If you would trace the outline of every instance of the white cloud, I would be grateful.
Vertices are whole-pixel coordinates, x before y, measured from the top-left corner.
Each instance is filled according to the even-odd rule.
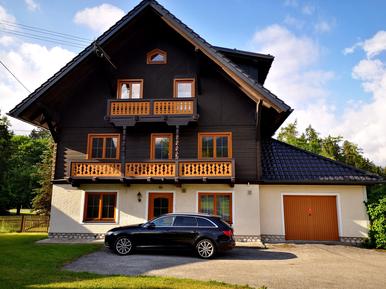
[[[8,46],[12,44],[13,42],[14,44],[14,38],[6,35],[2,36],[0,36],[0,46]]]
[[[310,4],[307,4],[303,5],[303,6],[301,10],[302,13],[306,15],[312,15],[314,13],[315,9],[316,8],[312,5]]]
[[[40,5],[36,2],[33,0],[25,0],[25,4],[27,5],[28,10],[33,11],[33,12],[39,10],[40,10]]]
[[[294,16],[287,15],[284,20],[283,22],[287,25],[299,29],[303,28],[303,27],[305,24],[306,23],[298,18],[292,17]]]
[[[90,8],[86,8],[82,10],[77,12],[74,17],[74,22],[78,24],[87,26],[87,27],[96,32],[101,33],[105,31],[125,15],[123,10],[113,5],[104,3],[99,6],[92,7]]]
[[[286,28],[277,24],[269,26],[262,30],[255,33],[252,40],[252,49],[256,51],[269,53],[275,55],[275,60],[267,80],[266,85],[289,103],[298,106],[303,105],[303,101],[310,98],[319,99],[325,97],[328,93],[324,87],[327,81],[333,77],[333,72],[312,69],[312,65],[317,63],[320,57],[321,49],[318,44],[309,37],[301,36],[297,36]]]
[[[285,6],[296,7],[298,6],[298,1],[296,0],[285,0],[284,3]]]
[[[15,38],[7,39],[4,35],[1,39],[9,45],[0,45],[0,58],[15,75],[32,91],[38,87],[55,73],[71,59],[76,55],[72,52],[58,46],[50,48],[36,44],[27,42],[23,42]],[[29,94],[1,65],[0,70],[0,110],[2,115],[9,111]],[[10,118],[12,127],[18,133],[28,133],[33,127],[23,122]],[[15,21],[14,17],[8,14],[4,8],[0,5],[0,19],[7,19],[7,21]]]
[[[255,51],[270,53],[276,57],[265,85],[295,109],[294,113],[289,117],[288,122],[298,119],[299,129],[302,130],[310,124],[323,135],[341,135],[359,145],[364,150],[365,156],[380,165],[386,165],[386,105],[386,63],[380,59],[363,59],[353,68],[352,75],[354,79],[361,81],[364,92],[371,93],[372,97],[369,101],[347,101],[346,108],[337,113],[332,94],[328,89],[329,81],[334,78],[334,72],[322,70],[315,68],[321,60],[321,48],[312,38],[296,35],[283,26],[277,25],[271,25],[260,31],[257,31],[253,37],[251,45]],[[361,47],[367,56],[373,58],[386,50],[386,44],[384,40],[384,32],[380,31],[371,38],[365,41],[366,45],[357,44],[352,50]]]
[[[350,47],[344,48],[343,50],[343,54],[346,55],[354,53],[357,48],[362,47],[363,43],[364,42],[358,42],[356,43]]]
[[[364,40],[363,46],[362,46],[368,57],[373,57],[385,51],[386,51],[386,31],[378,31],[373,37],[365,41]]]
[[[376,33],[373,37],[364,41],[360,41],[356,43],[350,47],[348,47],[343,50],[343,54],[345,55],[353,53],[356,49],[361,48],[363,49],[369,59],[376,56],[385,51],[386,51],[386,31],[382,30]]]
[[[334,21],[330,21],[330,22],[326,20],[321,20],[314,24],[314,30],[319,33],[323,33],[331,31],[331,30],[334,25]]]
[[[15,22],[15,17],[13,15],[9,14],[8,13],[4,7],[0,5],[0,20],[3,21],[11,22]]]

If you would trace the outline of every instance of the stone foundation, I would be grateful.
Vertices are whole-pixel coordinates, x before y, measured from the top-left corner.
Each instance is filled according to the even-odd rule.
[[[51,239],[63,239],[67,240],[74,239],[83,239],[94,240],[103,239],[105,234],[101,233],[96,234],[94,233],[48,233],[48,237]]]
[[[298,240],[300,241],[294,240],[289,241],[285,240],[285,235],[261,235],[261,239],[263,242],[270,243],[340,243],[348,245],[358,246],[362,244],[365,240],[367,238],[357,237],[341,237],[340,236],[339,241],[316,241]]]
[[[236,242],[260,242],[261,240],[260,236],[254,235],[235,235],[234,238]]]
[[[272,243],[281,243],[286,242],[285,237],[284,235],[261,235],[261,239],[263,242]]]
[[[360,237],[340,237],[340,242],[350,245],[359,246],[366,240],[366,238]]]

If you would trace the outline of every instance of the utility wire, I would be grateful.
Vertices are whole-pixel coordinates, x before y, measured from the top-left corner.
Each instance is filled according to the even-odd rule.
[[[6,33],[18,36],[40,40],[58,44],[61,44],[75,47],[80,48],[85,48],[83,47],[85,46],[80,43],[72,42],[60,39],[39,35],[28,33],[10,30],[5,28],[0,28],[0,31]]]
[[[24,89],[28,91],[27,92],[31,93],[31,92],[17,77],[1,60],[0,59],[0,64],[12,75],[21,86],[23,86]]]
[[[16,28],[23,29],[43,34],[53,35],[54,36],[68,39],[73,40],[80,42],[84,42],[89,43],[93,41],[90,39],[85,38],[68,34],[54,31],[27,25],[18,23],[16,23],[4,20],[0,20],[0,24]]]

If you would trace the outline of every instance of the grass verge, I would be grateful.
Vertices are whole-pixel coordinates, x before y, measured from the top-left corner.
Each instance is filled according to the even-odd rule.
[[[46,238],[47,234],[24,234],[13,233],[9,234],[0,234],[0,289],[23,288],[118,288],[147,289],[175,289],[179,288],[190,289],[228,289],[232,288],[237,289],[250,289],[250,287],[233,285],[217,282],[206,282],[187,279],[168,278],[160,277],[136,276],[131,277],[123,276],[108,276],[86,273],[78,273],[62,270],[63,265],[83,255],[100,249],[101,245],[91,244],[83,244],[79,245],[71,244],[36,244],[35,242],[40,239]]]

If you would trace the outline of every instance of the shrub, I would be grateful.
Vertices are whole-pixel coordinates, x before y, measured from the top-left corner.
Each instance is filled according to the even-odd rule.
[[[386,197],[384,197],[372,203],[367,203],[367,210],[370,220],[369,239],[365,245],[369,247],[383,248],[386,249]]]

